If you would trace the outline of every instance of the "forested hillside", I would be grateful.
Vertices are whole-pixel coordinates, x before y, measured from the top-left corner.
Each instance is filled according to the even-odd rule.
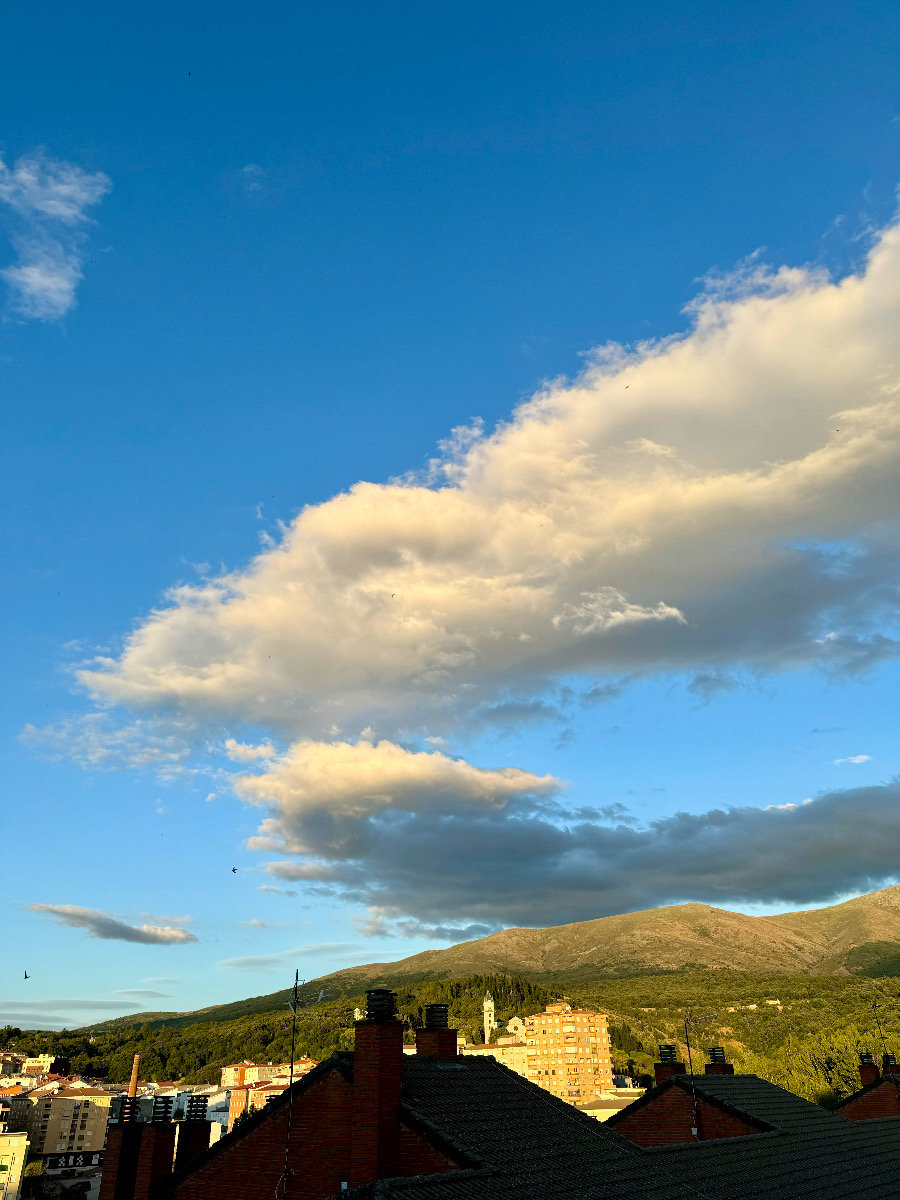
[[[92,1028],[63,1032],[0,1030],[0,1045],[14,1042],[17,1048],[68,1056],[73,1071],[114,1081],[128,1079],[134,1053],[141,1054],[141,1079],[185,1079],[189,1082],[218,1082],[221,1066],[247,1058],[256,1061],[287,1061],[290,1057],[291,1015],[286,1004],[279,1010],[222,1022],[201,1021],[181,1027],[119,1024],[102,1032]],[[469,1040],[482,1040],[483,997],[488,990],[493,994],[497,1019],[540,1010],[554,997],[547,989],[510,976],[480,975],[454,980],[419,984],[398,989],[398,1013],[407,1025],[406,1039],[413,1042],[415,1028],[423,1024],[426,1003],[448,1003],[452,1025],[459,1028]],[[364,993],[309,1005],[300,1010],[297,1031],[298,1054],[322,1060],[337,1049],[353,1049],[354,1007],[365,1007]]]
[[[705,1047],[724,1044],[737,1070],[755,1073],[810,1099],[828,1104],[858,1087],[858,1050],[870,1050],[878,1059],[885,1048],[900,1056],[900,982],[895,978],[828,977],[724,971],[678,972],[590,983],[572,988],[568,997],[573,1005],[596,1007],[610,1014],[614,1063],[639,1077],[650,1072],[658,1042],[677,1042],[687,1062],[686,1031],[695,1069],[702,1071]],[[286,1061],[290,1052],[290,1012],[285,1008],[222,1022],[201,1021],[180,1028],[118,1027],[105,1031],[26,1032],[0,1029],[0,1044],[68,1055],[75,1071],[112,1080],[126,1080],[134,1053],[141,1053],[141,1078],[217,1082],[222,1065],[246,1058],[258,1061]],[[545,987],[514,976],[475,975],[453,980],[418,983],[398,989],[398,1009],[410,1042],[427,1003],[449,1003],[451,1023],[473,1041],[481,1041],[482,1000],[486,990],[492,991],[499,1020],[539,1011],[557,995]],[[298,1051],[320,1060],[336,1049],[353,1049],[353,1009],[365,1003],[361,994],[309,1005],[301,1010],[298,1025]]]

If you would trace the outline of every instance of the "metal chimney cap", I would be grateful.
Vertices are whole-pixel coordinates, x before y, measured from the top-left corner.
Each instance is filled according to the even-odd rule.
[[[658,1047],[660,1063],[673,1063],[678,1061],[677,1056],[677,1046],[674,1044],[660,1044]]]
[[[713,1064],[727,1064],[727,1059],[725,1053],[724,1048],[720,1046],[708,1047],[709,1061]]]
[[[897,1062],[895,1054],[892,1052],[883,1053],[883,1067],[892,1066],[896,1066]]]
[[[388,989],[371,989],[366,991],[366,1019],[370,1021],[383,1022],[396,1020],[396,994]]]
[[[425,1006],[425,1028],[428,1030],[444,1030],[448,1029],[448,1014],[449,1006],[446,1004],[429,1004]]]
[[[874,1061],[872,1053],[867,1051],[861,1051],[859,1054],[860,1065],[873,1065]]]

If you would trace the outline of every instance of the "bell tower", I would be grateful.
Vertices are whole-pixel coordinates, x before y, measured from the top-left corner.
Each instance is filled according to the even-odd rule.
[[[485,1044],[490,1042],[491,1032],[497,1028],[495,1017],[495,1009],[493,997],[489,991],[484,997],[483,1008],[483,1016]]]

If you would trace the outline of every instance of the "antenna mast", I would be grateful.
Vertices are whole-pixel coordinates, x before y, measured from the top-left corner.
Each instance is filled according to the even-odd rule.
[[[291,1050],[290,1057],[288,1103],[283,1171],[276,1187],[275,1196],[277,1200],[283,1200],[286,1194],[288,1183],[291,1173],[289,1166],[289,1156],[292,1116],[294,1064],[295,1058],[297,1010],[300,1006],[299,993],[299,969],[295,973],[295,978],[288,1006],[292,1012]]]

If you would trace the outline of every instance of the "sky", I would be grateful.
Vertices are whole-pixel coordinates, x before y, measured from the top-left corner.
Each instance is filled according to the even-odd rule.
[[[5,560],[2,724],[4,953],[0,1022],[58,1029],[143,1010],[179,1011],[269,992],[358,962],[389,961],[519,924],[540,927],[691,900],[758,914],[827,904],[899,881],[897,574],[900,43],[894,3],[526,3],[246,4],[68,5],[49,0],[7,11],[0,69],[0,385],[4,406]]]

